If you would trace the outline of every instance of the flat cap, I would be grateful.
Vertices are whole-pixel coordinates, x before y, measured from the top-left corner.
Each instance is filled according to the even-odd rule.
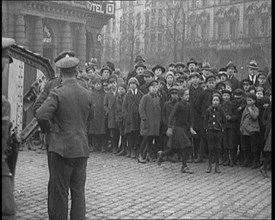
[[[232,92],[230,90],[224,89],[223,91],[222,89],[222,94],[225,94],[226,93],[230,95],[231,97]]]
[[[171,63],[167,66],[170,67],[175,67],[175,64],[173,63]]]
[[[56,68],[57,67],[61,69],[71,69],[76,67],[79,63],[79,59],[75,57],[69,57],[67,56],[63,58],[56,62],[55,66],[56,64]]]
[[[159,84],[157,80],[152,80],[148,85],[148,89],[150,86],[154,86]]]
[[[240,96],[244,96],[245,94],[245,93],[242,89],[238,88],[233,91],[233,95]]]
[[[211,75],[207,77],[205,81],[207,82],[210,81],[216,81],[216,77],[213,75]]]
[[[255,102],[257,100],[257,96],[253,93],[247,93],[246,96],[246,98],[250,98],[254,100]]]
[[[113,75],[110,75],[108,79],[108,83],[117,82],[117,75],[111,74]]]
[[[172,93],[178,93],[179,89],[177,85],[176,87],[175,85],[171,87],[170,87],[168,91],[169,91],[170,95]]]
[[[183,68],[185,68],[185,64],[181,62],[179,62],[175,64],[175,68],[179,67],[180,66]]]
[[[202,76],[197,72],[191,72],[189,76],[189,78],[195,77],[195,76],[199,78]]]
[[[149,76],[154,77],[154,73],[153,72],[149,70],[145,70],[143,76],[145,77],[146,76],[151,77]]]
[[[192,58],[187,62],[187,66],[190,66],[188,65],[192,63],[196,65],[198,64],[197,61]]]
[[[60,53],[54,58],[54,62],[56,63],[63,58],[67,56],[68,57],[75,57],[75,55],[74,51],[66,49],[67,50],[64,50]]]

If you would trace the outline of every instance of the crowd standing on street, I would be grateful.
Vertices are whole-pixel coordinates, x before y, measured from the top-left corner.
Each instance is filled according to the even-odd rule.
[[[48,212],[50,220],[64,220],[68,218],[68,189],[72,198],[70,216],[70,220],[85,220],[85,189],[87,158],[95,151],[131,158],[142,164],[153,162],[160,166],[165,161],[173,163],[181,160],[181,173],[191,174],[195,173],[190,163],[201,163],[208,159],[208,166],[204,166],[207,173],[212,173],[212,164],[215,163],[214,173],[224,172],[219,165],[234,167],[238,166],[259,169],[264,177],[269,177],[268,172],[271,168],[271,112],[272,107],[271,94],[272,79],[271,72],[265,67],[259,68],[256,61],[252,60],[248,65],[249,72],[247,78],[240,81],[236,78],[237,68],[230,60],[226,66],[219,69],[212,67],[208,62],[199,63],[192,57],[186,64],[182,62],[170,63],[167,68],[157,63],[151,70],[147,68],[145,59],[140,56],[136,57],[134,69],[125,76],[115,66],[112,62],[108,61],[100,69],[94,60],[86,64],[86,73],[82,73],[78,69],[79,60],[71,50],[64,50],[54,60],[55,64],[58,69],[56,76],[48,80],[33,106],[32,110],[45,137],[45,143],[47,152],[49,173],[48,192]],[[2,129],[5,124],[3,120],[2,110]],[[2,172],[2,180],[6,177]]]

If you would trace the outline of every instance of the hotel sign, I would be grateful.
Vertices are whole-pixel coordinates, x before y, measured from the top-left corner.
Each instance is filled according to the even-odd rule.
[[[115,3],[111,2],[107,2],[91,1],[87,1],[87,9],[93,12],[108,15],[115,15]]]

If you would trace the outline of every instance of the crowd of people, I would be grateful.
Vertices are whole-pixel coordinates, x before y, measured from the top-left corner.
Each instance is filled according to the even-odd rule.
[[[193,173],[186,163],[193,162],[198,163],[203,162],[207,157],[208,163],[207,173],[212,171],[212,163],[215,163],[215,172],[220,173],[220,165],[250,167],[254,169],[260,168],[263,175],[267,177],[267,171],[270,167],[271,159],[270,151],[271,143],[271,74],[267,67],[259,68],[256,61],[252,60],[248,65],[248,76],[240,81],[236,77],[238,73],[237,68],[231,61],[224,67],[219,69],[212,67],[206,62],[200,64],[191,58],[186,64],[181,62],[169,64],[167,68],[161,65],[154,66],[151,70],[146,68],[146,61],[140,56],[136,57],[134,69],[124,78],[112,62],[107,61],[99,71],[93,62],[88,63],[86,67],[87,74],[80,75],[87,83],[93,97],[95,109],[95,117],[90,123],[88,131],[90,151],[110,151],[115,155],[123,155],[127,157],[136,158],[139,163],[155,161],[160,165],[165,160],[173,162],[181,160],[182,164],[181,173]]]

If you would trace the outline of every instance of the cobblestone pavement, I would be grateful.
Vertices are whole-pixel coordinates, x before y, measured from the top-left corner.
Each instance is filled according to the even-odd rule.
[[[88,163],[87,170],[86,193],[86,213],[87,219],[207,219],[271,219],[271,178],[263,178],[258,169],[235,167],[234,168],[221,166],[221,174],[213,173],[209,174],[205,173],[208,163],[188,164],[196,172],[192,174],[180,174],[181,163],[164,162],[160,167],[155,163],[139,164],[136,159],[131,159],[121,156],[114,156],[109,153],[91,153]],[[17,206],[17,220],[47,219],[47,189],[48,175],[47,159],[45,151],[23,151],[19,153],[15,182],[15,195]]]

